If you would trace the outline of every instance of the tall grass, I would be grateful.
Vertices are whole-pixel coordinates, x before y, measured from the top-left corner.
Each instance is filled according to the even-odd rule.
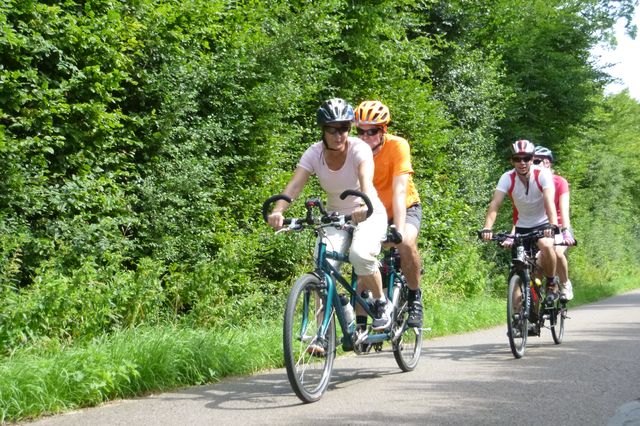
[[[224,330],[188,329],[161,327],[128,330],[81,345],[59,348],[37,353],[31,349],[18,352],[0,362],[0,422],[11,421],[95,405],[108,400],[133,396],[183,386],[215,382],[228,375],[249,374],[265,368],[281,365],[282,355],[279,328],[273,324],[261,323],[249,330],[231,329]]]

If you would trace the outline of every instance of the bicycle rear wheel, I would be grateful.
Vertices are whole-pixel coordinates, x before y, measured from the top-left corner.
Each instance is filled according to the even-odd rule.
[[[296,395],[305,403],[313,402],[319,400],[329,384],[331,374],[336,353],[335,323],[333,315],[324,336],[319,337],[319,330],[321,326],[327,299],[326,289],[321,287],[319,278],[311,274],[306,274],[299,278],[290,291],[286,307],[283,330],[283,344],[285,365],[289,381]]]
[[[515,358],[520,358],[524,355],[528,332],[528,321],[525,315],[525,302],[524,298],[525,292],[525,285],[518,274],[514,274],[509,281],[507,304],[507,314],[508,336],[511,350]]]
[[[417,366],[420,358],[423,340],[422,330],[414,327],[407,327],[408,313],[407,288],[403,286],[403,289],[398,288],[394,289],[394,308],[395,320],[392,328],[392,332],[394,336],[399,333],[399,336],[393,340],[392,344],[394,356],[398,365],[402,371],[406,372],[411,371]]]
[[[564,324],[566,316],[566,304],[557,301],[550,319],[550,326],[553,339],[556,345],[562,342],[564,334]]]

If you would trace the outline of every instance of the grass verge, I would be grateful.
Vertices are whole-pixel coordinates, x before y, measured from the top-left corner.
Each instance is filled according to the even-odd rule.
[[[24,349],[0,361],[0,423],[21,420],[96,405],[109,400],[132,397],[181,387],[215,382],[227,376],[250,374],[261,370],[282,367],[281,322],[262,322],[249,329],[187,329],[168,326],[128,330],[83,344],[44,350]],[[505,303],[503,299],[478,296],[470,299],[427,302],[425,324],[433,329],[425,338],[464,332],[500,324],[504,321]],[[639,287],[637,280],[627,278],[604,284],[593,284],[575,289],[576,299],[572,302],[573,306],[597,300]]]

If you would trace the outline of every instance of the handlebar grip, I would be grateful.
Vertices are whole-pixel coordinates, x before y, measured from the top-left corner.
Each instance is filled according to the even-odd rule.
[[[344,191],[344,192],[340,194],[340,199],[343,200],[348,196],[352,196],[359,197],[364,201],[367,207],[367,213],[366,217],[369,218],[373,213],[373,207],[371,202],[368,196],[362,192],[355,190],[349,189]]]
[[[280,200],[282,200],[286,201],[290,204],[292,202],[291,198],[286,195],[282,194],[278,194],[268,198],[263,204],[262,207],[262,215],[265,222],[268,222],[268,212],[270,205]],[[286,221],[289,219],[285,219],[285,223],[286,225]]]

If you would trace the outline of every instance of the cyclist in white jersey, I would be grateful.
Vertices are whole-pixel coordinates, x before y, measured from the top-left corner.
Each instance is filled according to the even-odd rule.
[[[558,287],[555,277],[556,259],[554,247],[554,235],[557,229],[558,220],[554,201],[555,189],[552,175],[548,169],[532,165],[533,156],[535,147],[529,140],[518,140],[512,146],[512,154],[511,158],[514,168],[501,176],[488,208],[483,229],[481,233],[483,240],[490,240],[492,236],[492,228],[505,196],[509,195],[513,203],[515,229],[517,233],[526,233],[538,229],[544,229],[544,237],[537,240],[537,245],[540,253],[539,262],[546,277],[547,285],[547,293],[552,300],[557,299]]]

